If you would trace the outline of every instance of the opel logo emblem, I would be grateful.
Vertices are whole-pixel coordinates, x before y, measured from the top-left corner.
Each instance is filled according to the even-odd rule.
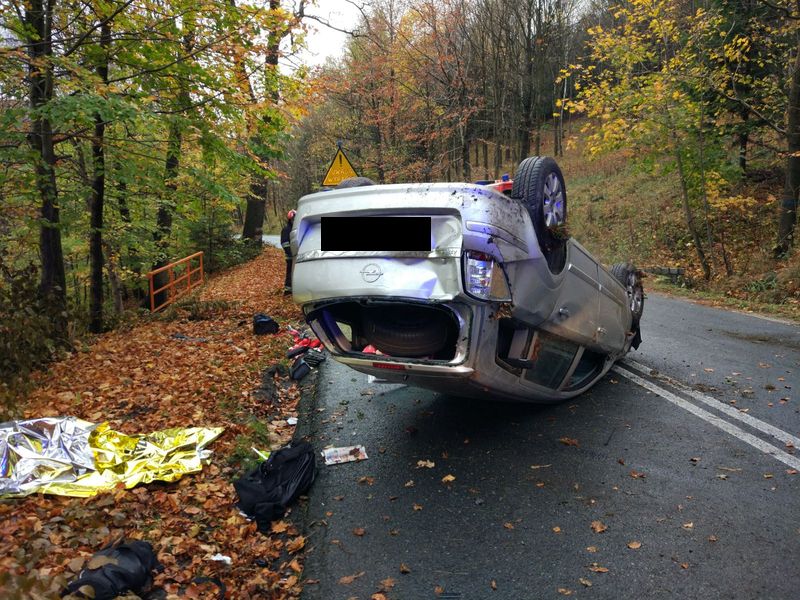
[[[364,266],[360,272],[362,277],[365,282],[370,283],[374,283],[382,277],[383,273],[381,269],[376,263],[371,263]]]

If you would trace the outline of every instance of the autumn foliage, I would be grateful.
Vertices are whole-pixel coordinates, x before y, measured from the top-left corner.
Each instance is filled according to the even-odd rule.
[[[252,335],[253,312],[266,312],[283,325],[298,325],[299,311],[281,292],[284,262],[282,252],[270,248],[254,261],[213,278],[197,295],[163,316],[153,317],[119,331],[104,334],[35,378],[36,389],[19,402],[25,406],[24,416],[74,415],[93,422],[107,421],[115,428],[131,434],[178,426],[223,426],[226,432],[211,445],[212,461],[199,474],[187,476],[173,484],[155,483],[84,500],[40,495],[0,502],[0,594],[5,598],[52,598],[95,551],[120,538],[148,540],[166,569],[154,581],[171,598],[217,598],[218,590],[210,584],[192,583],[198,576],[217,577],[226,585],[230,598],[296,598],[302,569],[299,557],[305,542],[291,518],[273,524],[273,535],[263,535],[235,509],[236,495],[231,483],[255,457],[249,446],[266,450],[285,444],[293,433],[285,418],[296,415],[299,387],[279,378],[273,395],[252,393],[261,385],[262,370],[281,361],[292,338],[284,330],[272,336]],[[210,559],[217,553],[231,557],[231,566]]]

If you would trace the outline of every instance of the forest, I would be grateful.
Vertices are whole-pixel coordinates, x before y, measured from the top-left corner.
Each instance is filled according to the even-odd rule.
[[[0,0],[0,380],[9,385],[85,336],[115,328],[144,311],[148,271],[200,250],[212,272],[249,259],[261,252],[262,233],[276,232],[299,197],[318,189],[339,141],[358,172],[380,183],[496,179],[530,155],[553,155],[562,163],[569,192],[570,232],[605,261],[632,259],[646,266],[681,266],[688,286],[734,298],[760,300],[794,309],[800,304],[800,262],[792,245],[800,178],[800,6],[787,0],[371,0],[340,0],[357,8],[360,18],[346,27],[326,23],[318,9],[329,0],[195,0]],[[343,54],[314,69],[303,65],[300,52],[315,29],[330,25],[348,32]]]

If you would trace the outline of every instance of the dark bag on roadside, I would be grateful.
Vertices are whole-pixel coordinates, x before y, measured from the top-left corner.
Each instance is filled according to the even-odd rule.
[[[238,507],[245,513],[256,520],[259,530],[263,532],[269,531],[271,522],[282,517],[287,507],[310,488],[316,475],[315,453],[313,447],[308,442],[299,442],[293,445],[285,447],[270,454],[269,458],[252,471],[233,483],[239,497]]]
[[[256,335],[273,334],[279,332],[279,326],[277,322],[269,316],[262,313],[259,313],[253,316],[253,333]]]
[[[130,591],[140,595],[152,585],[152,570],[163,568],[158,561],[151,545],[143,541],[133,541],[128,543],[123,543],[101,550],[94,554],[89,564],[95,563],[101,565],[96,568],[88,568],[81,571],[78,578],[70,583],[61,593],[62,597],[72,594],[78,598],[93,598],[97,600],[109,600],[125,594]],[[91,587],[95,593],[88,596],[79,591],[85,586]]]

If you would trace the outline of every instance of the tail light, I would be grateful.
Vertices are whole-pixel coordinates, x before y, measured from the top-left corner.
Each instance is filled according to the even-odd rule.
[[[511,294],[503,268],[488,254],[476,251],[468,250],[464,255],[465,288],[468,294],[481,300],[504,301],[511,301]]]

